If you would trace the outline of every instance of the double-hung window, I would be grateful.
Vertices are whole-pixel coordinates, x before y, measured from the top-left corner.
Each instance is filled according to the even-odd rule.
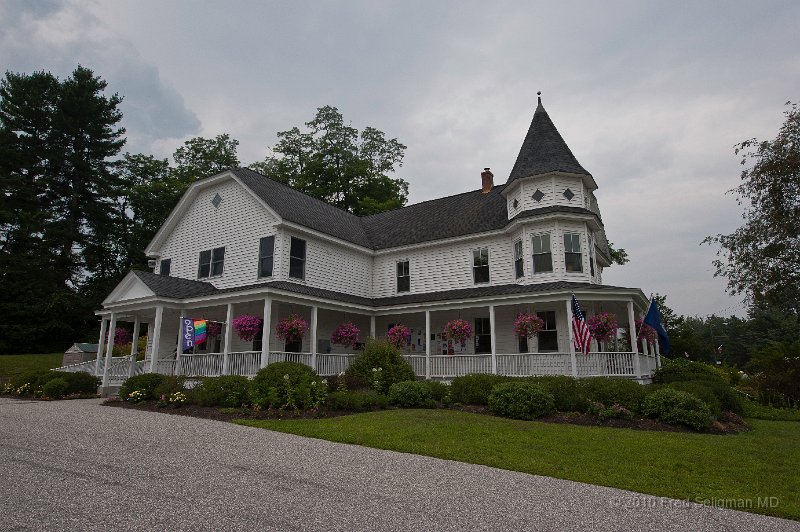
[[[275,236],[269,236],[260,238],[259,255],[259,264],[258,277],[270,277],[273,275],[274,251],[274,246]]]
[[[566,272],[582,272],[582,258],[580,240],[580,234],[576,233],[564,233],[564,244],[565,262]]]
[[[170,275],[171,267],[171,259],[162,259],[160,262],[159,274],[164,276],[168,276]]]
[[[552,256],[550,238],[550,233],[543,233],[541,234],[533,235],[532,239],[533,261],[533,273],[544,273],[553,271]]]
[[[514,241],[514,261],[515,275],[517,279],[524,277],[524,266],[523,251],[522,240]]]
[[[304,279],[305,274],[306,252],[306,241],[295,237],[291,237],[289,269],[289,277],[300,279]]]
[[[198,278],[204,278],[218,276],[222,275],[224,268],[225,247],[219,247],[209,250],[201,251],[199,257]]]
[[[490,281],[489,270],[489,253],[488,248],[473,249],[473,271],[474,283],[478,284],[481,283],[487,283]]]
[[[410,291],[410,284],[409,261],[405,260],[406,261],[399,261],[396,263],[397,271],[397,292],[406,292]]]
[[[491,337],[490,318],[475,318],[475,339],[474,337],[475,345],[475,353],[491,353]]]
[[[556,319],[554,311],[546,311],[542,312],[537,312],[537,315],[544,323],[542,330],[538,334],[538,352],[554,351],[558,351],[558,336],[556,326]]]

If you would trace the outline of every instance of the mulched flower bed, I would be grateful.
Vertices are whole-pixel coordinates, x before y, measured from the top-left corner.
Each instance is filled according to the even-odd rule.
[[[134,403],[117,400],[108,400],[102,404],[108,406],[201,418],[229,422],[236,419],[308,419],[336,417],[353,414],[353,412],[328,410],[324,409],[303,411],[267,409],[206,407],[196,405],[162,406],[156,401],[146,401],[139,403]],[[600,420],[597,416],[583,413],[564,413],[558,412],[536,420],[547,423],[571,424],[586,426],[599,426],[640,430],[675,432],[697,432],[685,427],[670,425],[653,419],[636,417],[632,419],[614,419]],[[714,434],[734,434],[750,430],[749,426],[738,416],[726,412],[719,421],[713,422],[711,426],[700,432]],[[493,415],[486,406],[474,405],[452,405],[450,409],[485,415]]]

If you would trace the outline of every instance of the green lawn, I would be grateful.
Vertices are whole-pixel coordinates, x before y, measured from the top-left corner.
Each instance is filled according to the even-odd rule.
[[[11,355],[0,355],[0,383],[9,380],[19,375],[32,371],[51,369],[60,366],[63,358],[63,353],[54,353],[50,354],[33,354]]]
[[[310,420],[238,420],[240,424],[329,440],[436,457],[612,487],[685,500],[720,499],[753,499],[754,512],[800,520],[800,423],[794,422],[751,420],[752,432],[725,436],[689,433],[673,433],[519,421],[449,410],[388,410],[334,418]],[[758,497],[779,497],[776,508],[758,508]]]

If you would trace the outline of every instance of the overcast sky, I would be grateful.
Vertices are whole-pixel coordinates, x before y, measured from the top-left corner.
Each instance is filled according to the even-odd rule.
[[[373,126],[408,146],[404,165],[396,174],[410,182],[410,203],[480,188],[480,170],[491,166],[497,184],[506,181],[534,111],[539,90],[548,113],[581,164],[596,177],[598,199],[609,239],[629,252],[631,263],[606,269],[604,283],[668,294],[668,304],[682,315],[744,314],[740,299],[725,295],[725,280],[712,278],[715,249],[698,245],[706,235],[732,232],[741,222],[741,208],[727,191],[737,185],[741,168],[732,146],[747,138],[773,139],[782,122],[785,101],[800,101],[800,2],[436,2],[431,0],[387,2],[249,2],[0,0],[0,63],[5,69],[27,73],[43,69],[65,77],[80,63],[109,82],[109,91],[121,94],[129,150],[167,157],[187,138],[228,133],[240,141],[239,157],[244,165],[263,158],[279,132],[304,123],[323,105],[335,105],[356,129]]]

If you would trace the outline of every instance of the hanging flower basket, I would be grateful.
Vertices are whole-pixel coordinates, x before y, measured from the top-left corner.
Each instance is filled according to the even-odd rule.
[[[308,328],[308,324],[303,318],[296,314],[293,314],[277,322],[275,336],[279,339],[288,342],[301,341],[305,334]]]
[[[457,320],[452,320],[446,323],[443,330],[443,335],[448,339],[450,339],[462,344],[473,336],[473,330],[470,323],[461,319],[455,319]]]
[[[358,341],[358,336],[361,330],[351,322],[347,322],[339,325],[337,329],[331,334],[330,340],[332,344],[339,344],[346,347],[353,347]]]
[[[208,337],[219,337],[222,328],[220,323],[211,321],[206,322],[206,329]]]
[[[390,328],[387,334],[387,340],[398,348],[401,348],[410,343],[411,337],[410,329],[406,326],[401,324],[397,324]]]
[[[538,333],[544,328],[544,321],[539,317],[530,313],[518,313],[514,323],[514,332],[518,338],[529,338]]]
[[[242,315],[233,319],[232,326],[239,338],[245,341],[252,341],[261,329],[263,320],[260,317],[252,315]]]
[[[586,321],[593,338],[600,342],[606,342],[616,337],[618,326],[617,320],[615,314],[604,312],[590,317]]]
[[[657,341],[657,331],[652,327],[646,324],[643,324],[643,320],[639,319],[635,319],[635,324],[636,330],[639,331],[637,338],[638,341],[645,339],[648,344],[655,344]]]

